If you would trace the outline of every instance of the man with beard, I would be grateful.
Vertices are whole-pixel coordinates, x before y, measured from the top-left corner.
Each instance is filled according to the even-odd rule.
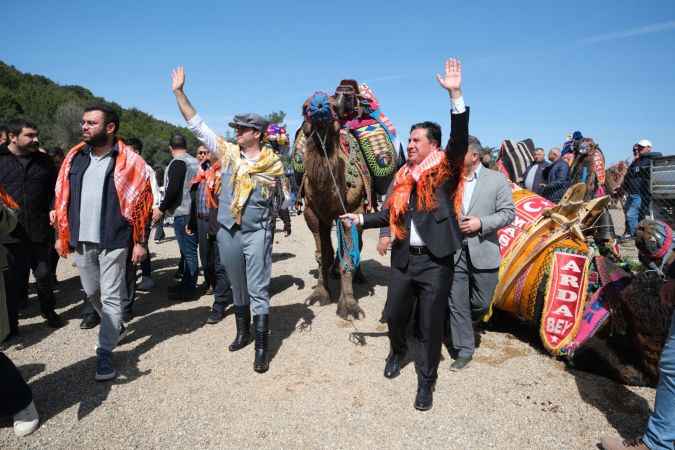
[[[420,344],[415,363],[418,374],[418,386],[414,407],[422,411],[431,410],[446,320],[447,298],[453,274],[453,255],[461,246],[462,236],[457,218],[461,211],[461,201],[457,189],[468,144],[468,110],[465,106],[461,89],[462,72],[459,60],[451,59],[445,63],[445,76],[437,75],[438,82],[451,96],[451,135],[445,150],[441,150],[441,127],[434,122],[422,122],[412,126],[408,146],[408,161],[395,175],[384,209],[374,214],[343,214],[342,220],[362,224],[364,228],[380,228],[389,225],[393,240],[391,255],[391,269],[385,314],[389,330],[390,351],[383,374],[387,378],[394,378],[400,374],[402,362],[407,352],[407,325],[412,317],[416,318],[417,334]]]
[[[54,196],[54,186],[56,178],[56,170],[49,156],[38,151],[39,142],[37,126],[30,122],[22,119],[15,119],[8,124],[8,144],[0,148],[0,183],[19,206],[18,226],[3,243],[7,249],[10,269],[5,279],[10,325],[10,335],[18,335],[18,303],[27,297],[30,271],[32,268],[36,281],[42,316],[46,319],[49,326],[55,328],[62,326],[63,322],[54,310],[55,305],[50,264],[50,250],[51,232],[49,220],[49,213]]]
[[[255,345],[254,370],[259,373],[265,373],[269,367],[269,349],[268,345],[271,268],[272,264],[273,226],[272,220],[273,193],[278,179],[284,176],[283,164],[270,147],[263,145],[263,138],[268,123],[263,117],[254,113],[235,115],[229,125],[235,129],[237,144],[229,143],[215,133],[197,113],[184,92],[185,75],[184,68],[180,67],[172,72],[172,88],[180,111],[194,135],[213,152],[219,155],[221,166],[221,185],[217,220],[219,225],[217,238],[220,255],[232,287],[235,309],[237,335],[228,350],[236,351],[245,347],[250,341],[250,326],[252,314],[255,333]]]
[[[117,374],[112,364],[112,350],[124,338],[126,330],[122,320],[122,303],[126,296],[126,262],[129,251],[133,263],[139,263],[146,255],[145,238],[150,218],[153,196],[145,161],[115,137],[119,127],[119,117],[113,109],[105,105],[96,105],[85,109],[81,124],[83,141],[70,150],[60,170],[56,185],[55,218],[57,233],[56,249],[63,258],[73,251],[84,291],[101,318],[96,354],[97,358],[95,380],[100,381],[114,379]]]

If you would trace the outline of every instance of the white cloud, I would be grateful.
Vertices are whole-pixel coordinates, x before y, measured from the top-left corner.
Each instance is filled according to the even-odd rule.
[[[675,20],[671,21],[648,25],[641,27],[613,33],[600,34],[579,40],[578,43],[583,44],[591,44],[600,42],[617,40],[648,34],[669,31],[675,29]]]

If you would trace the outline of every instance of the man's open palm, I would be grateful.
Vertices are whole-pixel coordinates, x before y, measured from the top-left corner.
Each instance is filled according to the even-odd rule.
[[[182,90],[184,86],[185,81],[185,77],[184,68],[181,66],[173,70],[171,74],[172,82],[172,90],[175,91]]]
[[[457,59],[451,58],[446,61],[445,66],[445,72],[444,76],[437,74],[436,76],[439,83],[442,87],[449,91],[458,89],[461,87],[462,75],[461,62]]]

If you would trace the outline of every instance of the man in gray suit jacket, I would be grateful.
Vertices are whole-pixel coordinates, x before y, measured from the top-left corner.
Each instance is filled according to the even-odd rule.
[[[480,161],[481,144],[474,138],[470,138],[470,143],[464,160],[463,188],[457,191],[462,194],[462,214],[460,220],[460,230],[463,235],[462,247],[454,255],[455,270],[449,300],[449,317],[451,344],[455,360],[451,366],[451,370],[461,370],[471,361],[475,348],[473,321],[483,316],[488,308],[498,280],[498,270],[501,259],[499,249],[497,230],[511,223],[515,217],[515,209],[511,189],[505,177],[499,172],[483,167]]]

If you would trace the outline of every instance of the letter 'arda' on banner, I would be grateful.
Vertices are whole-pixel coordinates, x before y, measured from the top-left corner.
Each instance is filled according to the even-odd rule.
[[[558,353],[574,336],[580,323],[585,301],[590,258],[584,255],[556,251],[553,256],[551,269],[547,287],[542,317],[540,332],[543,344],[551,353]]]

